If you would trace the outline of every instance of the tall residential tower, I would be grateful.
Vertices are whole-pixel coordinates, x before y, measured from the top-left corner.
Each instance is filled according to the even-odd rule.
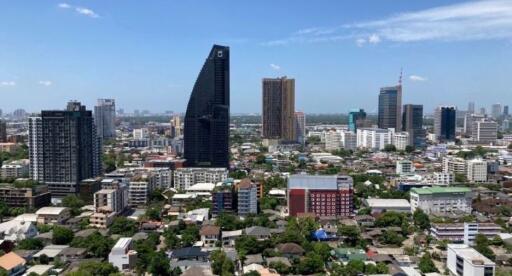
[[[78,102],[69,102],[66,110],[56,110],[42,111],[40,117],[30,117],[29,122],[29,141],[30,173],[31,179],[47,184],[52,195],[58,197],[79,193],[79,185],[82,180],[100,175],[101,171],[101,155],[100,142],[96,134],[96,130],[91,112]]]
[[[268,139],[275,139],[285,141],[295,141],[295,122],[294,118],[295,112],[295,80],[284,77],[280,78],[265,78],[262,82],[262,105],[263,109],[262,114],[262,122],[263,126],[262,133],[263,138]]]
[[[94,118],[97,130],[98,137],[105,140],[115,139],[116,135],[115,130],[115,120],[116,116],[115,101],[114,99],[98,99],[97,104],[94,108]]]

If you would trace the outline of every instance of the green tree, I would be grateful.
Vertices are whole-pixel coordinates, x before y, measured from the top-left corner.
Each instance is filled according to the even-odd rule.
[[[318,255],[321,256],[323,261],[326,262],[330,259],[331,254],[330,253],[332,249],[327,243],[321,242],[316,242],[314,243],[313,244],[313,252]]]
[[[376,267],[377,269],[377,273],[382,274],[388,274],[389,272],[389,267],[383,262],[379,262]]]
[[[39,250],[43,248],[44,246],[42,240],[35,238],[28,238],[18,242],[17,248],[21,250]]]
[[[171,275],[170,263],[165,253],[161,251],[159,251],[152,255],[149,266],[148,267],[148,272],[152,273],[154,275],[159,275],[164,276]]]
[[[222,213],[217,217],[216,224],[217,226],[221,227],[222,230],[226,231],[230,231],[239,229],[243,227],[243,223],[234,215],[226,213]]]
[[[109,253],[115,242],[110,237],[106,237],[102,235],[98,232],[94,232],[94,233],[87,237],[75,237],[69,246],[80,248],[86,248],[88,253],[97,258],[107,258]]]
[[[404,219],[403,215],[397,212],[389,211],[391,212],[386,212],[382,214],[376,219],[375,224],[376,226],[381,227],[398,226],[399,228],[402,224],[402,220]]]
[[[414,213],[413,216],[413,218],[415,226],[422,230],[425,230],[430,228],[430,221],[428,215],[425,213],[419,208],[417,208]]]
[[[493,252],[489,247],[489,241],[485,235],[481,234],[477,234],[475,238],[475,244],[474,248],[480,253],[486,257],[492,260],[496,259],[495,258],[495,254]]]
[[[284,275],[289,274],[290,268],[290,267],[282,262],[278,261],[279,262],[271,262],[269,265],[270,268],[274,269],[280,274]]]
[[[309,252],[310,253],[306,254],[306,257],[301,260],[297,266],[297,272],[300,274],[306,275],[323,272],[324,268],[324,262],[322,256],[314,252]]]
[[[67,275],[74,276],[106,276],[121,275],[119,274],[118,273],[118,269],[111,264],[112,263],[104,262],[88,261],[84,261],[82,262],[81,262],[77,271],[69,274]]]
[[[234,272],[234,263],[226,256],[225,252],[218,250],[212,252],[210,256],[212,272],[216,275],[232,275]]]
[[[353,225],[339,225],[338,228],[338,234],[343,238],[344,242],[345,243],[351,246],[355,246],[358,241],[360,237],[360,232],[357,226]]]
[[[39,256],[39,263],[43,265],[45,265],[49,264],[49,257],[45,254],[43,254]]]
[[[114,218],[113,222],[110,228],[110,232],[111,234],[115,234],[132,237],[135,234],[137,230],[137,226],[136,222],[125,217],[118,217]]]
[[[407,153],[411,153],[414,152],[415,149],[414,146],[410,145],[407,145],[405,149],[405,150]]]
[[[346,267],[345,267],[347,275],[357,275],[364,272],[365,270],[365,263],[361,260],[352,260],[348,262]]]
[[[381,242],[385,244],[392,245],[401,246],[402,242],[406,239],[404,237],[394,231],[390,230],[386,230],[381,236],[380,238],[379,238]]]
[[[53,229],[52,242],[57,245],[66,245],[70,243],[73,239],[74,235],[73,231],[67,228],[59,226],[54,226]]]
[[[386,144],[384,147],[384,151],[387,152],[396,152],[396,150],[397,150],[395,146],[391,144]]]
[[[0,276],[9,276],[9,273],[4,269],[0,267]]]
[[[63,206],[71,209],[71,214],[74,216],[78,215],[81,213],[80,209],[85,205],[84,201],[77,196],[75,195],[68,195],[62,199],[62,204]]]
[[[511,142],[508,146],[508,149],[511,150],[512,150],[512,144]]]
[[[426,252],[420,259],[418,266],[421,272],[423,273],[427,273],[438,272],[437,268],[436,268],[434,263],[429,252]]]

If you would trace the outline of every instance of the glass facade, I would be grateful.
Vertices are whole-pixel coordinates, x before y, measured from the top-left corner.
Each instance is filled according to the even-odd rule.
[[[229,167],[229,156],[228,152],[229,144],[229,106],[230,96],[229,63],[229,47],[214,45],[199,74],[194,86],[189,100],[185,117],[184,128],[184,156],[186,160],[186,165],[190,167]]]

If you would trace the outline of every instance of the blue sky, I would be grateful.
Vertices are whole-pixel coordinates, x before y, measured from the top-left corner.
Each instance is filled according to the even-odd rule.
[[[285,75],[296,79],[296,108],[309,113],[338,113],[361,107],[373,113],[376,109],[379,87],[396,84],[402,67],[404,74],[404,103],[424,104],[427,113],[439,104],[450,104],[465,108],[469,100],[488,108],[493,103],[512,104],[512,1],[417,1],[399,0],[327,1],[283,0],[233,1],[137,1],[133,0],[53,1],[0,1],[0,108],[8,112],[20,106],[30,111],[64,107],[67,100],[74,99],[82,101],[91,109],[97,98],[115,98],[119,107],[129,111],[136,109],[184,111],[194,82],[212,43],[231,46],[231,112],[261,112],[261,78]]]

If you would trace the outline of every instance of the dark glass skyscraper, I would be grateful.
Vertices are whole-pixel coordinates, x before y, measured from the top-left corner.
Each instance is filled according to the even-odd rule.
[[[425,137],[426,133],[423,127],[423,105],[406,104],[403,108],[404,109],[403,113],[402,124],[402,130],[409,133],[409,144],[417,148],[424,147],[425,145]]]
[[[393,128],[397,131],[401,129],[401,124],[402,114],[401,110],[402,98],[402,85],[396,85],[398,86],[386,87],[381,88],[379,96],[378,115],[378,127],[384,129]]]
[[[184,122],[184,156],[188,167],[229,167],[229,108],[230,100],[229,55],[229,47],[214,45],[201,70],[193,88],[188,104]]]
[[[437,139],[441,142],[454,141],[456,137],[456,108],[452,106],[441,106],[436,109],[435,116],[434,129]]]

